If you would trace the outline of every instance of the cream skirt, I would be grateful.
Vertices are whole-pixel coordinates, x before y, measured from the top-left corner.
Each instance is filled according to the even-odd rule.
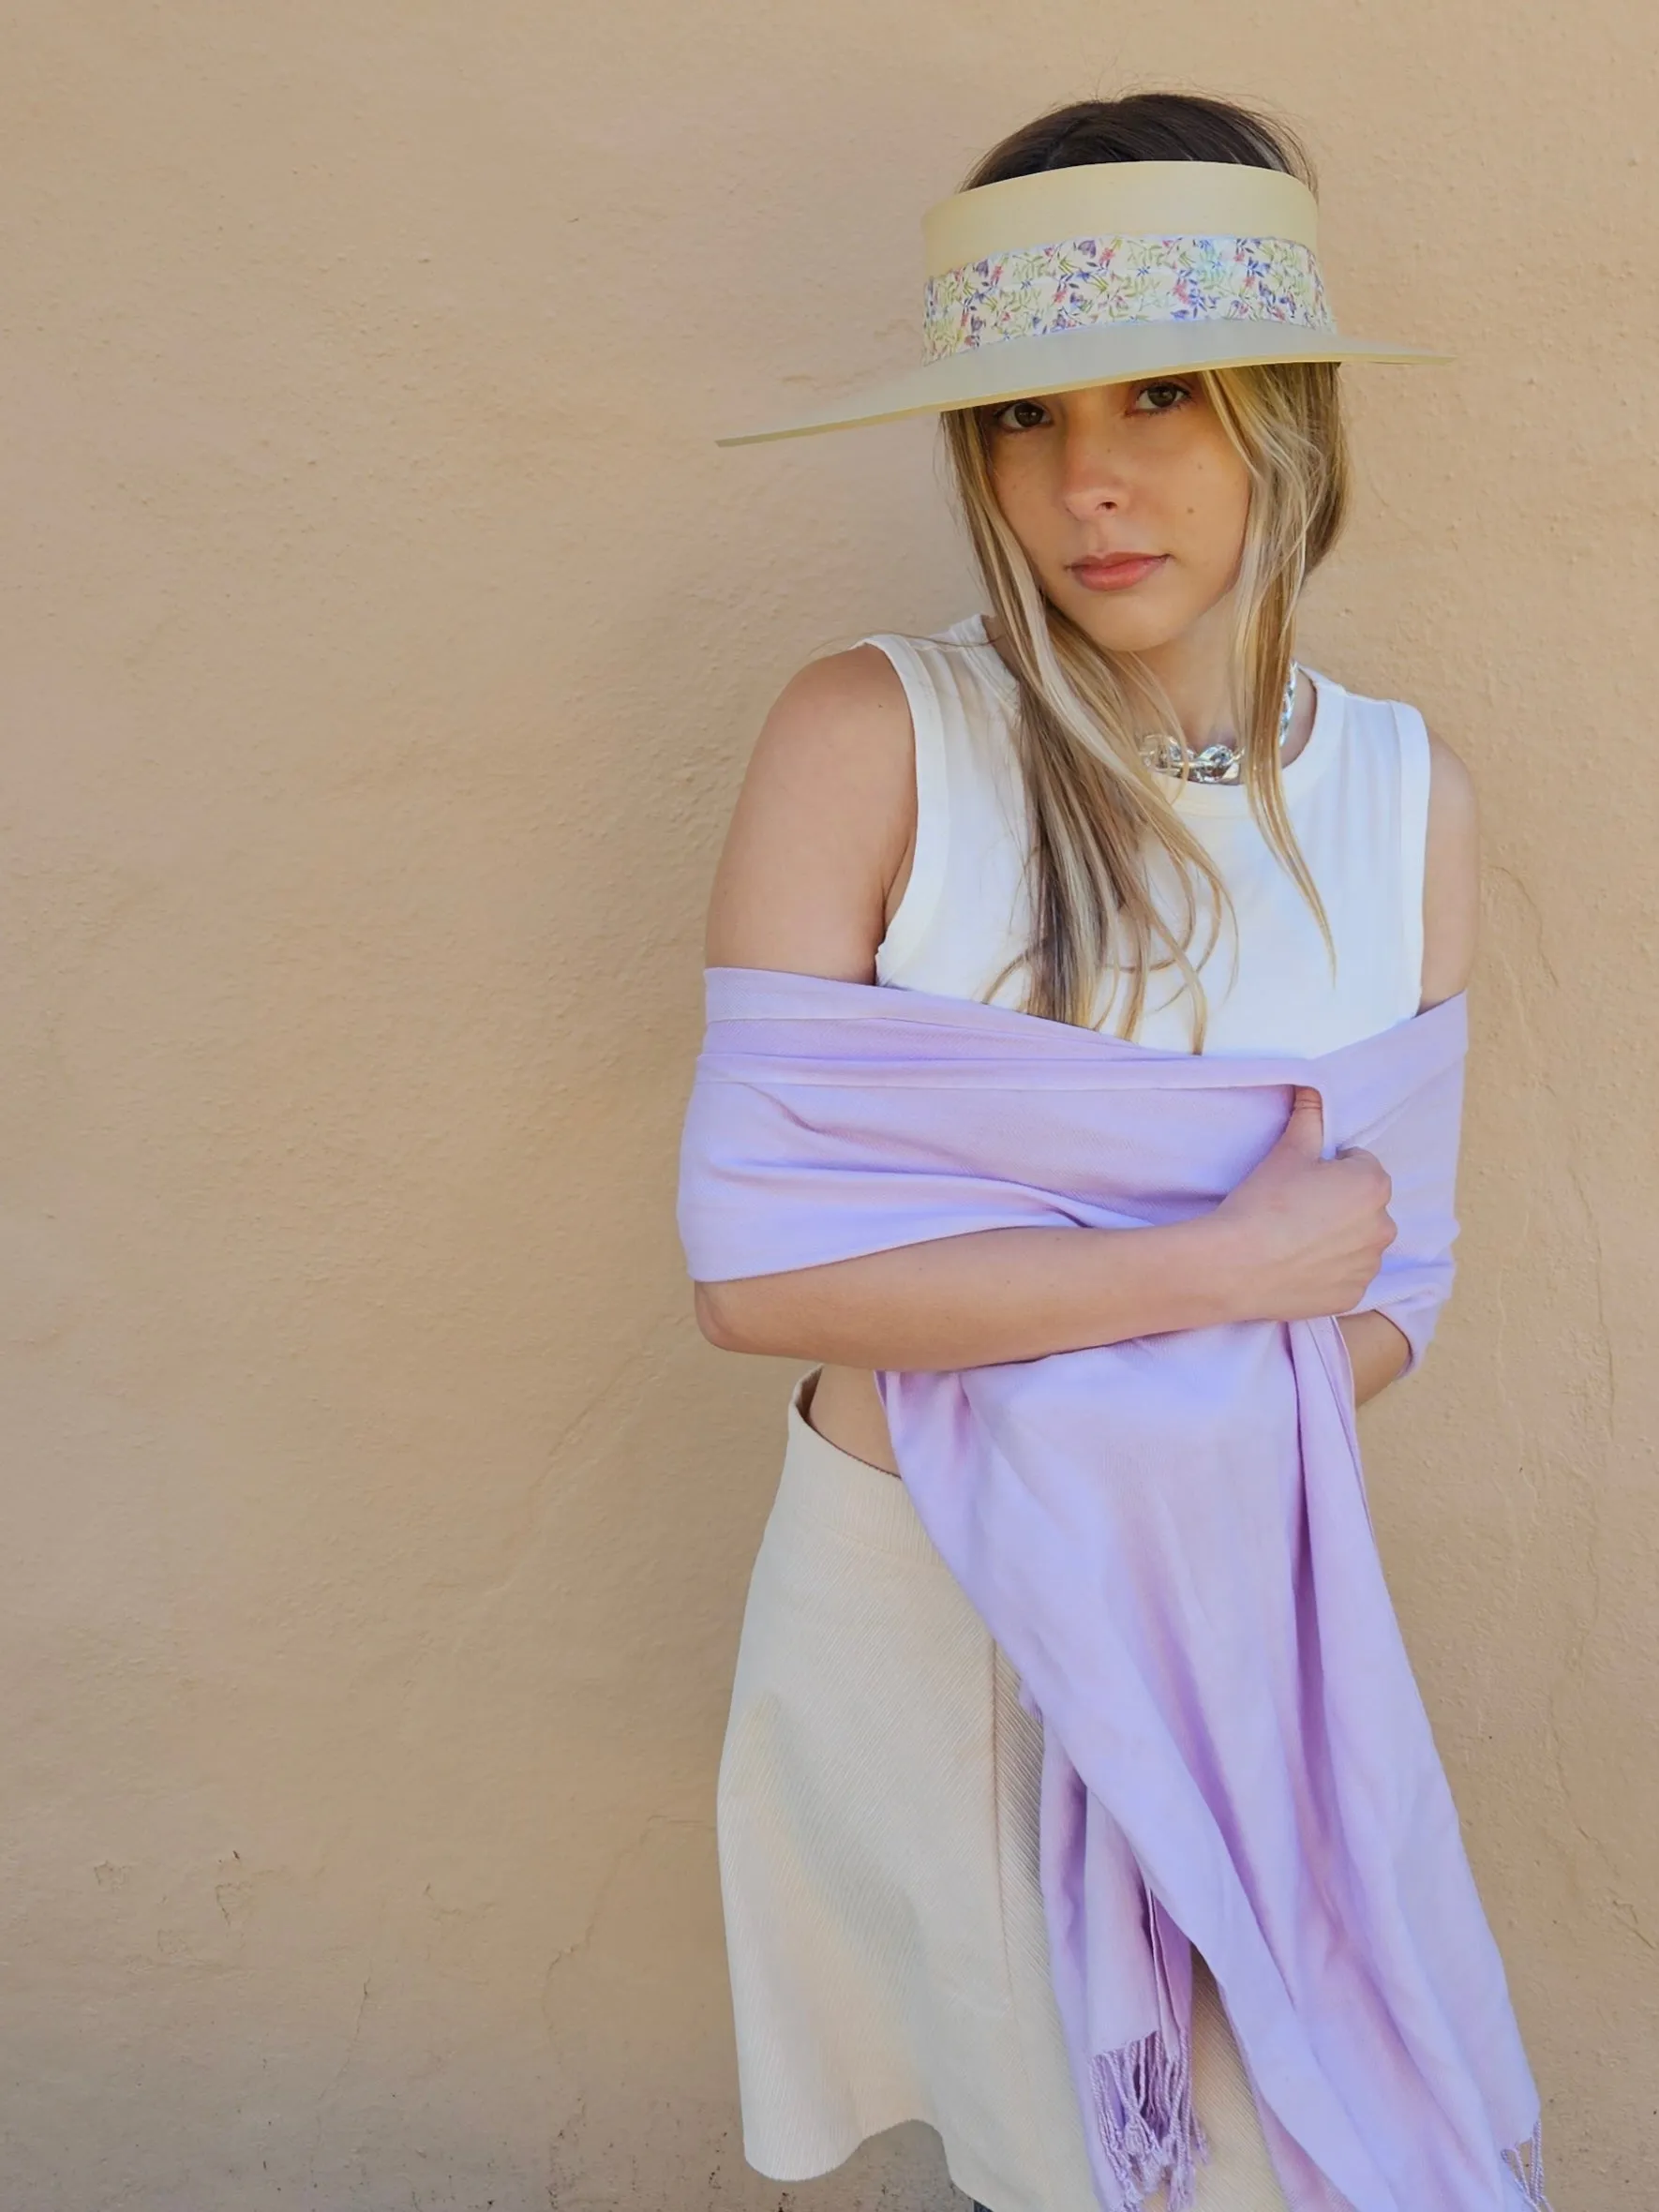
[[[791,1394],[783,1474],[751,1577],[718,1783],[718,1837],[746,2160],[768,2177],[800,2181],[841,2165],[866,2137],[914,2117],[938,2130],[951,2181],[995,2212],[1098,2212],[1049,1970],[1036,1851],[1042,1727],[1019,1704],[1017,1676],[925,1534],[902,1481],[833,1446],[809,1427],[800,1409],[815,1369]],[[1197,2181],[1200,2212],[1285,2212],[1237,2051],[1211,1976],[1195,1960],[1194,2102],[1212,2152]]]

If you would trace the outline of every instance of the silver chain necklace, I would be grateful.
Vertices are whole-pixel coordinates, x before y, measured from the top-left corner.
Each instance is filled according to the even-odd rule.
[[[1208,784],[1237,784],[1242,778],[1243,748],[1218,740],[1197,749],[1188,748],[1180,738],[1165,736],[1151,738],[1141,746],[1141,755],[1150,768],[1172,776],[1179,776],[1183,758],[1188,762],[1189,780]],[[1278,744],[1281,752],[1293,719],[1299,673],[1297,664],[1293,660],[1284,695],[1278,725]]]

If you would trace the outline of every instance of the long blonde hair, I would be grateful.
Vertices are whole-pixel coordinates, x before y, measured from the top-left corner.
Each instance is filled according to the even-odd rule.
[[[990,463],[991,409],[960,409],[940,416],[959,505],[1019,691],[1015,740],[1028,809],[1030,942],[997,980],[1023,967],[1024,1011],[1090,1026],[1103,978],[1120,974],[1128,993],[1115,1033],[1133,1039],[1144,1010],[1148,977],[1175,966],[1191,1001],[1193,1052],[1203,1050],[1209,1010],[1198,971],[1216,948],[1225,918],[1236,927],[1230,894],[1213,860],[1171,803],[1172,782],[1141,759],[1143,739],[1178,726],[1164,691],[1136,656],[1106,652],[1052,603],[996,501]],[[1278,727],[1303,583],[1335,541],[1346,513],[1349,475],[1336,364],[1287,363],[1203,372],[1198,379],[1248,471],[1250,489],[1243,551],[1233,592],[1233,710],[1248,804],[1263,834],[1313,911],[1334,968],[1336,950],[1323,904],[1290,826],[1280,778]],[[1084,102],[1025,127],[981,159],[962,188],[1039,169],[1100,158],[1181,157],[1181,141],[1200,141],[1184,157],[1241,159],[1308,174],[1305,157],[1244,111],[1182,95],[1144,95],[1116,103]],[[1150,889],[1153,856],[1164,856],[1178,889],[1177,911],[1166,919]],[[1099,152],[1129,138],[1158,151]],[[1206,907],[1209,932],[1195,960],[1192,945]]]

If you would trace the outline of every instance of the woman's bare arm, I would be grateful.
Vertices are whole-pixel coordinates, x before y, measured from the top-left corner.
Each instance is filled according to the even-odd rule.
[[[1221,1321],[1337,1312],[1362,1293],[1390,1236],[1387,1176],[1364,1156],[1321,1163],[1317,1094],[1310,1113],[1298,1113],[1273,1158],[1212,1214],[1175,1225],[1121,1230],[1020,1229],[950,1237],[817,1267],[696,1287],[696,1313],[702,1332],[720,1347],[860,1367],[920,1369],[994,1364]],[[873,980],[875,950],[902,890],[915,830],[913,742],[907,704],[896,672],[879,648],[863,647],[808,665],[786,684],[762,727],[717,873],[705,946],[708,963]]]
[[[766,1353],[851,1367],[930,1370],[992,1365],[1239,1318],[1243,1256],[1210,1215],[1178,1224],[1128,1230],[1014,1229],[972,1233],[792,1272],[696,1287],[696,1315],[705,1337],[724,1349]]]
[[[1477,946],[1479,904],[1479,827],[1476,791],[1466,765],[1451,747],[1430,733],[1431,771],[1423,905],[1424,939],[1420,1012],[1457,994],[1471,979]],[[1410,1353],[1404,1335],[1384,1314],[1369,1311],[1338,1317],[1354,1373],[1356,1402],[1363,1403],[1398,1377]]]
[[[787,683],[762,724],[716,872],[705,936],[709,964],[750,966],[869,983],[874,979],[874,956],[906,877],[916,817],[911,720],[904,687],[886,653],[866,645],[805,665]]]

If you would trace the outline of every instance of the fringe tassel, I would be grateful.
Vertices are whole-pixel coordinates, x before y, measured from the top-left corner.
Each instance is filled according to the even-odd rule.
[[[1540,2118],[1528,2141],[1513,2150],[1507,2150],[1502,2154],[1505,2164],[1517,2179],[1529,2212],[1554,2212],[1545,2191]]]
[[[1173,2046],[1156,2032],[1113,2053],[1094,2055],[1091,2066],[1096,2121],[1117,2199],[1111,2212],[1135,2212],[1161,2185],[1167,2189],[1166,2212],[1190,2212],[1195,2201],[1195,2163],[1209,2163],[1208,2140],[1191,2106],[1190,2042],[1179,2038]],[[1518,2183],[1528,2212],[1555,2212],[1545,2190],[1541,2116],[1526,2143],[1502,2153],[1504,2165]]]
[[[1194,2161],[1208,2163],[1210,2146],[1191,2106],[1190,2043],[1181,2038],[1172,2046],[1157,2031],[1113,2053],[1094,2055],[1091,2064],[1096,2118],[1104,2153],[1119,2200],[1113,2212],[1138,2212],[1143,2201],[1162,2185],[1167,2187],[1166,2212],[1189,2212],[1195,2194]]]
[[[1167,2188],[1166,2212],[1190,2212],[1195,2201],[1195,2162],[1208,2164],[1211,2149],[1191,2105],[1190,2041],[1180,2038],[1172,2045],[1156,2030],[1141,2040],[1091,2059],[1095,2115],[1116,2198],[1111,2212],[1135,2212],[1161,2185]],[[1541,2116],[1526,2143],[1502,2153],[1504,2165],[1517,2182],[1528,2212],[1555,2212],[1545,2190]]]

